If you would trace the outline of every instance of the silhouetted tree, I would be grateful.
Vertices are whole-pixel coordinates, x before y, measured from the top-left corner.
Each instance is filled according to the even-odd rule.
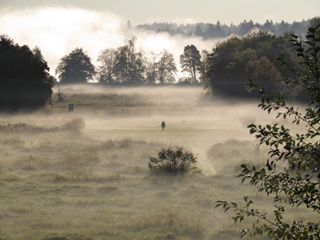
[[[207,60],[209,53],[207,50],[202,50],[201,53],[201,67],[199,71],[200,71],[200,82],[205,82],[206,70],[206,66],[205,64]]]
[[[115,83],[114,69],[116,54],[116,50],[114,49],[104,49],[100,54],[97,59],[101,64],[102,65],[98,67],[98,79],[100,82],[111,83]]]
[[[182,69],[183,72],[187,72],[189,73],[191,77],[193,82],[196,83],[198,82],[197,75],[199,73],[200,73],[202,65],[201,60],[201,56],[197,48],[193,45],[188,45],[184,47],[184,52],[181,56],[180,54],[180,62]]]
[[[207,57],[205,73],[206,79],[206,90],[211,93],[215,91],[221,94],[242,97],[252,97],[252,94],[249,94],[245,86],[247,79],[251,79],[257,82],[273,93],[289,93],[289,97],[294,98],[300,94],[298,89],[291,91],[287,90],[288,85],[284,85],[281,81],[281,77],[288,77],[291,73],[288,71],[280,73],[280,67],[276,62],[276,56],[283,52],[288,53],[291,62],[297,62],[297,58],[292,53],[292,46],[287,43],[284,37],[278,37],[262,32],[251,34],[241,38],[234,37],[218,44]],[[294,88],[297,86],[289,86]]]
[[[320,17],[315,17],[311,19],[310,22],[310,27],[314,27],[314,28],[318,26],[320,23]]]
[[[131,38],[125,46],[122,46],[118,48],[115,54],[114,72],[116,80],[119,83],[137,84],[142,83],[145,79],[145,73],[146,67],[145,60],[143,57],[141,52],[136,52],[135,45],[136,38]]]
[[[293,32],[298,35],[303,34],[301,33],[305,33],[305,29],[302,23],[300,22],[296,22],[296,21],[292,23],[291,28],[291,32]]]
[[[56,69],[56,74],[58,74],[61,83],[86,83],[89,81],[87,80],[92,80],[95,74],[95,68],[91,62],[91,60],[89,56],[88,56],[86,52],[84,52],[82,48],[77,48],[74,50],[69,54],[65,56],[61,59],[60,60],[58,67]]]
[[[197,36],[203,36],[203,32],[199,24],[198,26],[197,24],[195,34]]]
[[[35,57],[39,59],[41,61],[45,61],[43,56],[41,52],[41,50],[37,45],[32,51]]]
[[[215,37],[223,37],[225,36],[225,32],[223,30],[219,21],[218,20],[216,25],[215,32]]]
[[[153,52],[151,52],[152,57],[148,64],[147,68],[147,72],[146,83],[155,84],[157,80],[157,76],[158,66],[157,59],[159,56],[160,55]]]
[[[213,38],[215,35],[215,31],[213,25],[214,24],[208,24],[208,28],[204,34],[205,38]]]
[[[282,21],[280,24],[278,31],[278,34],[282,35],[284,33],[289,31],[290,30],[290,26],[289,23]]]
[[[34,109],[45,105],[51,103],[52,89],[54,86],[54,78],[49,73],[49,68],[46,61],[44,59],[39,48],[35,48],[33,52],[26,45],[22,46],[16,45],[12,39],[5,35],[0,35],[0,110]]]
[[[240,35],[242,36],[247,34],[254,28],[254,24],[252,20],[251,19],[248,23],[245,19],[244,22],[240,23],[240,27],[239,34]]]
[[[147,82],[152,83],[171,83],[175,81],[175,74],[177,71],[176,65],[173,56],[173,54],[169,53],[165,48],[161,53],[157,54],[152,53],[152,62],[149,62],[147,73]]]
[[[175,81],[174,74],[176,73],[177,69],[174,61],[173,54],[169,53],[168,51],[164,49],[161,53],[159,62],[158,63],[158,79],[160,83],[171,83]]]
[[[261,28],[262,31],[269,33],[275,33],[275,30],[274,25],[272,19],[271,21],[267,20],[266,21],[262,27]]]

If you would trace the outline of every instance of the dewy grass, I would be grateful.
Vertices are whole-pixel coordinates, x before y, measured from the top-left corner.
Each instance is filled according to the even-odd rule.
[[[151,104],[144,96],[136,94],[113,94],[115,93],[107,94],[78,94],[71,94],[66,96],[65,100],[58,102],[57,100],[53,111],[56,107],[57,109],[62,108],[69,104],[74,104],[78,108],[87,108],[89,107],[93,109],[110,109],[128,107],[145,107]]]
[[[141,161],[130,154],[135,148],[134,142],[125,148],[118,146],[116,140],[111,150],[121,149],[122,153],[119,156],[120,167],[112,171],[104,163],[109,160],[100,157],[96,160],[90,160],[101,153],[110,151],[110,146],[105,150],[102,143],[100,148],[95,147],[99,142],[92,142],[85,138],[81,140],[87,140],[87,147],[91,146],[96,149],[95,154],[90,155],[77,153],[83,149],[76,147],[77,140],[71,140],[65,143],[67,151],[64,156],[57,158],[47,156],[50,152],[43,149],[32,154],[26,152],[24,167],[20,158],[12,166],[3,167],[20,177],[14,181],[1,180],[2,193],[0,197],[1,207],[1,237],[9,236],[13,239],[43,239],[54,234],[72,239],[80,235],[90,239],[104,239],[107,235],[108,239],[140,239],[147,234],[154,237],[165,237],[170,233],[181,239],[189,239],[193,236],[203,238],[211,232],[210,219],[214,218],[213,212],[216,211],[206,204],[214,195],[210,185],[204,183],[205,175],[199,179],[195,178],[181,178],[172,182],[165,178],[155,185],[154,180],[147,178],[147,174],[133,174],[128,165],[134,166]],[[92,170],[90,177],[73,176],[71,170],[75,168],[84,171],[89,166]],[[189,197],[181,197],[180,192],[189,191]],[[130,161],[124,161],[121,156],[131,156]],[[30,163],[40,165],[33,168],[27,167]],[[205,193],[208,199],[197,199]],[[51,166],[40,167],[47,162],[51,162]],[[149,143],[138,143],[146,148]],[[54,171],[61,171],[63,174],[54,174]],[[147,157],[144,168],[147,169]],[[47,159],[41,157],[46,154]],[[201,217],[198,211],[203,212]],[[47,145],[48,149],[54,147]],[[51,174],[51,178],[46,177]],[[69,147],[74,146],[73,150]],[[119,175],[115,175],[118,171]]]
[[[220,199],[238,201],[245,194],[254,198],[267,211],[274,211],[267,198],[256,194],[256,189],[250,186],[241,184],[241,180],[232,175],[224,174],[221,169],[233,169],[241,160],[237,156],[254,162],[255,143],[238,117],[242,115],[248,116],[251,105],[227,106],[228,112],[224,111],[225,107],[218,105],[211,106],[198,104],[197,97],[203,89],[199,88],[181,90],[176,88],[163,91],[156,89],[135,89],[139,97],[158,104],[146,106],[156,115],[148,116],[140,116],[144,103],[132,105],[126,115],[116,115],[100,114],[96,117],[95,105],[103,110],[103,105],[98,98],[94,96],[84,112],[78,111],[76,105],[73,114],[65,111],[70,98],[52,106],[52,113],[36,113],[28,115],[1,116],[0,124],[6,127],[22,121],[28,125],[46,129],[63,126],[75,119],[82,119],[84,123],[76,132],[66,130],[52,131],[9,131],[0,133],[0,239],[31,239],[36,240],[51,239],[65,239],[72,240],[85,239],[96,240],[109,239],[113,240],[134,239],[177,239],[181,240],[200,239],[238,239],[242,225],[234,225],[229,216],[220,209],[213,208],[213,203]],[[173,177],[163,176],[151,177],[148,173],[149,156],[155,156],[161,148],[182,146],[195,154],[203,174]],[[183,114],[174,112],[174,102],[185,103]],[[117,89],[114,98],[131,99],[121,95],[129,94],[125,89]],[[292,211],[292,218],[304,217],[302,211]],[[167,127],[162,133],[160,124],[164,119]],[[76,99],[87,101],[81,94]],[[255,118],[259,118],[260,114],[253,114]],[[265,154],[262,148],[259,153]]]

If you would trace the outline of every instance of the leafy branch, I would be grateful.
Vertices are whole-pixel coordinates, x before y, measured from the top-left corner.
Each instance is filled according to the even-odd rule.
[[[283,95],[270,96],[251,81],[247,85],[250,91],[259,91],[262,95],[259,107],[270,114],[272,110],[278,113],[275,119],[293,117],[292,123],[298,125],[302,123],[306,124],[303,133],[291,134],[290,128],[276,124],[272,125],[258,126],[252,123],[248,127],[251,133],[265,145],[269,148],[269,157],[266,162],[266,167],[259,169],[242,164],[242,173],[237,177],[242,177],[242,182],[248,180],[251,185],[258,187],[258,192],[263,192],[268,196],[272,196],[276,208],[273,212],[274,219],[267,218],[266,214],[250,207],[253,202],[244,196],[245,206],[240,208],[235,202],[217,201],[216,207],[223,207],[227,212],[231,207],[237,213],[233,218],[235,223],[242,221],[247,217],[253,217],[257,219],[252,226],[252,230],[246,229],[242,231],[242,237],[250,231],[250,236],[266,234],[271,238],[276,239],[320,239],[320,222],[306,222],[302,220],[296,220],[291,223],[285,223],[283,216],[285,209],[284,204],[293,207],[303,206],[320,215],[320,148],[319,144],[320,128],[320,90],[319,86],[320,70],[320,25],[314,28],[310,28],[305,41],[300,40],[298,36],[293,36],[292,42],[296,48],[297,56],[301,59],[300,70],[290,66],[289,62],[281,54],[278,59],[283,68],[291,70],[297,78],[293,79],[285,79],[287,83],[293,82],[304,87],[309,98],[309,107],[305,109],[305,114],[301,113],[298,108],[287,105]],[[285,164],[281,167],[276,166],[279,161]]]

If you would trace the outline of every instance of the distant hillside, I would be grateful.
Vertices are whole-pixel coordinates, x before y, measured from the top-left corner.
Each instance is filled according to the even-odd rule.
[[[279,23],[275,23],[271,20],[267,20],[264,24],[254,23],[252,20],[248,21],[245,20],[238,25],[231,24],[230,26],[220,23],[219,21],[215,24],[209,23],[205,23],[185,24],[167,23],[164,22],[160,23],[156,22],[149,24],[137,25],[136,29],[140,29],[147,30],[157,32],[167,32],[173,35],[180,34],[188,36],[199,36],[205,39],[212,38],[227,37],[231,35],[238,35],[243,36],[253,31],[258,31],[260,30],[278,36],[282,35],[286,32],[291,32],[297,35],[304,35],[311,21],[319,22],[319,16],[311,19],[290,23],[283,21]]]

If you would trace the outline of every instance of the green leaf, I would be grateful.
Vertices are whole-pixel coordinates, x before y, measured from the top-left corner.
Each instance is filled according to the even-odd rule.
[[[231,202],[231,204],[233,207],[237,207],[237,204],[235,202]]]

